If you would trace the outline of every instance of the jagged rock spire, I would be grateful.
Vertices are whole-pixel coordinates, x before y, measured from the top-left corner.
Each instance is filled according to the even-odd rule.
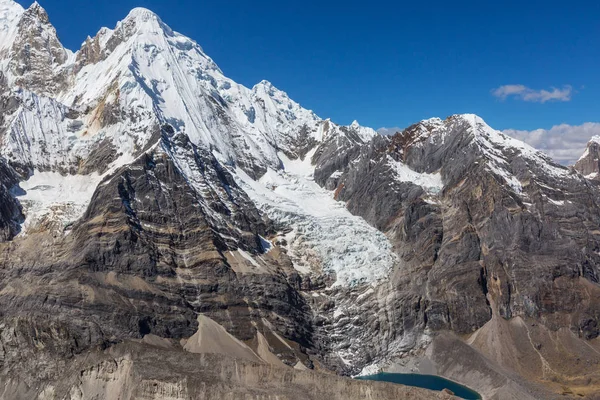
[[[597,180],[600,179],[600,136],[595,136],[588,142],[587,147],[584,153],[581,157],[576,163],[574,167],[576,170],[588,178]]]

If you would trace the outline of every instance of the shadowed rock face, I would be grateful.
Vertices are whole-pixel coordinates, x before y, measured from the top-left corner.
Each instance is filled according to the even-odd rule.
[[[141,338],[148,334],[178,339],[191,337],[197,329],[196,314],[204,313],[222,324],[240,340],[252,340],[256,335],[256,324],[266,318],[275,330],[298,343],[312,348],[312,332],[310,310],[282,272],[271,274],[236,274],[228,263],[227,254],[241,249],[252,255],[263,252],[257,233],[266,234],[268,224],[213,156],[196,148],[183,135],[170,139],[165,136],[156,146],[133,163],[110,175],[99,186],[85,215],[67,236],[54,237],[50,234],[40,233],[19,239],[1,248],[6,257],[0,270],[0,302],[1,306],[0,365],[13,373],[22,372],[21,379],[29,385],[40,379],[55,379],[56,367],[68,364],[73,356],[92,348],[109,346],[129,338]],[[174,163],[184,154],[188,165],[194,164],[200,173],[192,188]]]
[[[14,197],[11,191],[19,182],[19,178],[12,168],[0,157],[0,242],[6,241],[12,239],[20,230],[20,223],[23,218],[21,207],[19,203]]]

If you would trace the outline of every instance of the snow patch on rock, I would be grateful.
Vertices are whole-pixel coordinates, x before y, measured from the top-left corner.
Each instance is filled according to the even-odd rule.
[[[427,191],[433,194],[439,193],[443,189],[443,184],[441,176],[439,172],[433,174],[421,173],[415,171],[411,169],[405,164],[399,161],[395,161],[392,157],[388,156],[388,161],[394,168],[397,174],[397,180],[401,182],[411,182],[422,187]]]
[[[15,195],[23,206],[26,217],[23,227],[23,234],[26,234],[28,230],[44,222],[57,222],[62,224],[64,228],[76,221],[84,214],[102,177],[96,173],[91,175],[68,175],[64,176],[55,172],[35,172],[28,180],[20,183],[21,190]]]

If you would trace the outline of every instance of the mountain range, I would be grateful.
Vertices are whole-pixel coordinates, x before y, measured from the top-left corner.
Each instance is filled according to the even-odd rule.
[[[479,116],[468,114],[424,120],[388,136],[355,122],[343,127],[301,106],[267,80],[247,88],[226,77],[198,43],[172,30],[154,12],[138,7],[112,29],[103,28],[75,53],[63,47],[44,9],[36,2],[26,10],[12,0],[0,0],[0,399],[182,399],[413,398],[451,397],[414,388],[344,378],[383,370],[441,375],[477,390],[486,399],[541,399],[600,396],[600,139],[594,137],[574,167],[559,166],[549,156],[488,126]]]

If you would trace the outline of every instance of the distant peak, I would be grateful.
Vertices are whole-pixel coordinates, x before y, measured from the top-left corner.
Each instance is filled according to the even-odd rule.
[[[444,120],[436,117],[422,120],[406,129],[411,134],[418,133],[415,137],[421,140],[430,137],[432,134],[445,136],[448,131],[450,126],[457,124],[471,131],[475,137],[495,135],[503,135],[502,133],[494,130],[480,117],[474,114],[455,114],[448,117]]]
[[[47,23],[49,22],[49,18],[47,13],[45,9],[36,1],[25,11],[25,15],[35,16],[36,17],[43,23]]]
[[[392,136],[399,132],[402,132],[403,130],[402,128],[398,127],[384,127],[377,129],[377,131],[375,131],[381,135],[388,136]]]
[[[274,86],[271,82],[266,80],[263,80],[257,84],[252,88],[255,93],[258,89],[262,89],[271,96],[275,96],[276,95],[284,97],[288,97],[286,93]]]
[[[464,120],[472,124],[478,124],[485,123],[482,118],[475,114],[456,114],[451,117],[452,118],[456,118]]]
[[[484,119],[479,116],[475,114],[456,114],[447,118],[448,121],[454,121],[458,120],[463,121],[467,123],[477,132],[483,132],[496,131],[488,125]],[[427,121],[435,123],[433,118]]]
[[[269,88],[274,88],[273,84],[270,81],[266,80],[262,80],[256,85],[255,86],[255,87],[259,86],[263,86]]]
[[[137,7],[133,9],[132,9],[126,18],[126,20],[135,19],[140,19],[145,22],[153,18],[159,19],[158,15],[156,14],[152,11],[146,8],[141,7]]]
[[[353,127],[359,127],[360,125],[358,121],[356,120],[354,120],[350,126]]]
[[[35,2],[31,4],[31,6],[26,10],[29,12],[42,13],[46,13],[45,9],[36,1]]]
[[[154,33],[162,31],[168,35],[172,35],[173,31],[163,22],[157,14],[150,10],[142,7],[138,7],[131,10],[124,20],[120,21],[117,25],[117,29],[120,27],[125,28],[126,32],[126,36],[135,32],[154,32]]]

